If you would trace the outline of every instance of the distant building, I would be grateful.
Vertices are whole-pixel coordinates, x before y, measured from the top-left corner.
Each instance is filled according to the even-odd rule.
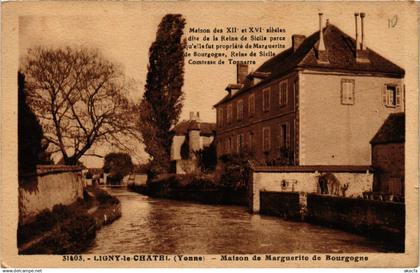
[[[405,155],[404,151],[405,141],[405,113],[394,113],[389,116],[370,142],[372,146],[372,164],[375,170],[374,191],[378,192],[389,193],[396,195],[404,195],[405,161]]]
[[[363,20],[364,14],[360,15],[362,21],[361,40],[357,29],[354,39],[329,22],[322,28],[322,17],[320,13],[320,30],[307,37],[300,35],[292,35],[292,47],[264,62],[255,72],[249,72],[247,65],[240,64],[237,68],[237,82],[226,87],[228,94],[215,105],[217,113],[217,129],[216,139],[218,156],[226,154],[238,153],[246,149],[252,151],[256,160],[271,165],[371,165],[370,141],[384,121],[390,114],[404,111],[404,90],[403,86],[404,70],[366,46],[364,39]],[[355,16],[356,22],[359,22],[359,13]]]
[[[171,158],[173,170],[176,173],[187,173],[193,171],[197,167],[195,157],[195,152],[211,144],[214,139],[216,125],[214,123],[200,122],[199,113],[190,112],[190,119],[182,121],[179,123],[171,130],[174,135],[172,140],[171,151]]]

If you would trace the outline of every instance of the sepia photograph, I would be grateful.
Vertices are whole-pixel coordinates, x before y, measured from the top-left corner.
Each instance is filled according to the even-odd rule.
[[[2,3],[2,112],[1,116],[2,234],[3,245],[0,256],[2,267],[367,267],[418,267],[418,4],[413,2],[343,2],[230,2],[22,2]]]

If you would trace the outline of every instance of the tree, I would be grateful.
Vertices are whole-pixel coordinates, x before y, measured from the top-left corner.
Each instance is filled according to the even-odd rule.
[[[119,183],[123,177],[130,173],[133,169],[133,164],[130,155],[126,153],[110,153],[105,156],[103,169],[105,173],[109,173],[109,178],[110,176],[111,180]]]
[[[169,128],[177,123],[183,106],[183,95],[182,88],[184,80],[184,52],[186,41],[182,37],[185,24],[185,19],[180,14],[169,14],[164,16],[158,27],[156,39],[152,44],[149,51],[149,60],[148,71],[144,93],[140,108],[140,128],[145,146],[145,150],[151,157],[151,174],[164,173],[169,170],[170,151],[172,135]]]
[[[28,106],[26,102],[25,89],[25,77],[23,73],[19,72],[18,75],[18,166],[19,172],[32,172],[36,170],[36,164],[50,164],[52,163],[47,152],[45,150],[48,145],[43,138],[43,131],[35,115]]]
[[[217,155],[215,141],[213,141],[209,146],[205,146],[204,148],[199,150],[195,152],[200,169],[204,172],[214,171],[216,167],[217,163]]]
[[[28,51],[24,66],[24,70],[27,77],[27,88],[26,92],[29,104],[39,120],[44,130],[44,137],[50,142],[51,152],[61,152],[65,164],[74,165],[94,144],[109,143],[123,149],[128,149],[123,140],[127,134],[136,136],[136,105],[130,102],[123,94],[127,91],[128,85],[119,67],[103,58],[98,51],[84,48],[77,49],[69,48],[50,49],[39,47]]]

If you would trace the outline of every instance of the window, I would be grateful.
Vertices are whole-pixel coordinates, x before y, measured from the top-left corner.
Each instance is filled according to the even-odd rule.
[[[224,145],[226,145],[225,149],[226,153],[230,153],[232,150],[232,138],[230,137],[226,139],[226,144]]]
[[[341,82],[341,103],[346,105],[350,105],[354,104],[354,94],[355,84],[355,80],[349,79],[342,79]]]
[[[243,134],[239,134],[237,137],[237,147],[236,151],[237,153],[241,153],[243,151],[244,141],[244,136]]]
[[[223,108],[220,107],[218,110],[217,122],[219,126],[223,126]]]
[[[280,126],[279,141],[279,148],[282,149],[286,148],[286,149],[290,147],[290,128],[289,123],[285,123]]]
[[[243,100],[239,100],[237,103],[237,120],[239,121],[243,119]]]
[[[279,102],[280,106],[284,106],[287,105],[288,101],[288,85],[287,80],[280,82],[279,87]]]
[[[264,127],[262,132],[263,134],[263,151],[265,152],[270,150],[271,146],[271,142],[270,140],[271,136],[270,127]]]
[[[218,141],[217,144],[217,154],[220,155],[223,153],[223,148],[222,141]]]
[[[227,107],[227,123],[231,123],[232,121],[232,104],[229,104]]]
[[[255,113],[255,94],[251,94],[248,98],[248,113],[250,117],[254,115]]]
[[[383,93],[383,104],[388,107],[396,107],[401,105],[401,93],[400,88],[398,85],[392,84],[387,84],[384,86]]]
[[[248,142],[248,146],[250,151],[254,151],[254,136],[253,132],[249,132]]]
[[[269,111],[270,107],[270,88],[267,88],[263,89],[263,111]]]

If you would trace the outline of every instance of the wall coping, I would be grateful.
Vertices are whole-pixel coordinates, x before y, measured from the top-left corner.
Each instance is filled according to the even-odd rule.
[[[321,172],[344,173],[363,173],[370,172],[370,173],[374,172],[374,168],[372,166],[362,165],[300,165],[298,166],[251,166],[251,169],[255,172]]]
[[[30,172],[21,174],[21,176],[26,176],[45,175],[54,173],[73,172],[77,172],[82,171],[83,168],[80,166],[59,165],[37,165],[36,168],[36,172],[28,173]]]

